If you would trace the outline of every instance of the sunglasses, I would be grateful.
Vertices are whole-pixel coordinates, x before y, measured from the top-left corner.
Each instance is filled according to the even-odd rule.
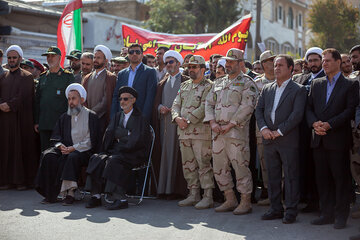
[[[123,101],[127,101],[133,97],[127,97],[121,98],[120,96],[119,101],[125,100]]]
[[[193,66],[188,66],[189,69],[197,69],[199,67],[196,65],[191,65]]]
[[[15,56],[10,57],[12,56],[10,56],[6,58],[9,59],[17,59],[19,57]]]
[[[171,64],[175,63],[175,60],[171,60],[164,63],[166,64],[164,65]]]
[[[128,52],[131,56],[132,55],[135,53],[138,55],[142,54],[141,53],[141,51],[139,50],[131,50]]]

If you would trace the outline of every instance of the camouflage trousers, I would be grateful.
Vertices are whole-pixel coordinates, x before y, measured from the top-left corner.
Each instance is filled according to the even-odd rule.
[[[211,140],[187,139],[180,139],[180,148],[182,159],[182,165],[183,169],[184,177],[187,182],[188,189],[200,188],[205,189],[214,188],[213,170],[211,164]]]
[[[233,188],[234,185],[231,173],[230,163],[233,168],[235,172],[236,178],[236,187],[239,192],[244,194],[248,194],[252,192],[252,187],[253,185],[251,172],[249,168],[250,154],[249,145],[248,141],[231,138],[227,138],[220,135],[215,139],[213,141],[213,161],[214,175],[217,183],[221,191],[225,191]]]
[[[268,186],[268,175],[266,166],[264,158],[264,147],[262,142],[262,138],[257,138],[257,151],[260,163],[262,176],[263,184],[266,189]]]

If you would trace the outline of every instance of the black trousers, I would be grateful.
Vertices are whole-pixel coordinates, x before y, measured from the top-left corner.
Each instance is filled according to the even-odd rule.
[[[318,148],[313,149],[314,158],[315,162],[316,180],[320,201],[321,214],[326,217],[334,217],[338,219],[345,220],[348,218],[350,207],[350,198],[349,194],[351,186],[351,179],[349,154],[349,150],[331,150],[325,149],[322,145]]]
[[[283,212],[283,206],[281,201],[282,191],[282,171],[284,174],[285,203],[286,209],[286,213],[291,215],[296,216],[298,212],[297,207],[300,198],[299,183],[299,152],[298,148],[292,147],[278,146],[274,144],[268,144],[264,146],[264,157],[266,164],[268,172],[268,190],[271,210],[275,212]]]

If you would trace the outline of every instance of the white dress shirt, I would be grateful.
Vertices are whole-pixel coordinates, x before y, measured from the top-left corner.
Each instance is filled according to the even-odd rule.
[[[129,118],[130,118],[131,115],[133,111],[133,108],[130,112],[125,114],[124,112],[124,120],[123,125],[124,123],[124,128],[125,128]]]

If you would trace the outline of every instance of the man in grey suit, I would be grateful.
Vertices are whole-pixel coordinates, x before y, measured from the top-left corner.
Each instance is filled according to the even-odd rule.
[[[297,211],[297,205],[299,201],[299,131],[298,127],[304,114],[307,94],[304,87],[292,81],[292,73],[294,66],[293,59],[288,55],[278,55],[275,59],[275,74],[276,80],[272,83],[266,84],[263,89],[259,98],[255,113],[257,123],[263,138],[265,163],[268,169],[268,188],[270,203],[270,210],[262,216],[262,220],[269,220],[283,218],[283,223],[288,224],[296,221]],[[284,173],[285,191],[285,200],[286,212],[285,217],[283,206],[281,200],[282,184],[282,172]]]

